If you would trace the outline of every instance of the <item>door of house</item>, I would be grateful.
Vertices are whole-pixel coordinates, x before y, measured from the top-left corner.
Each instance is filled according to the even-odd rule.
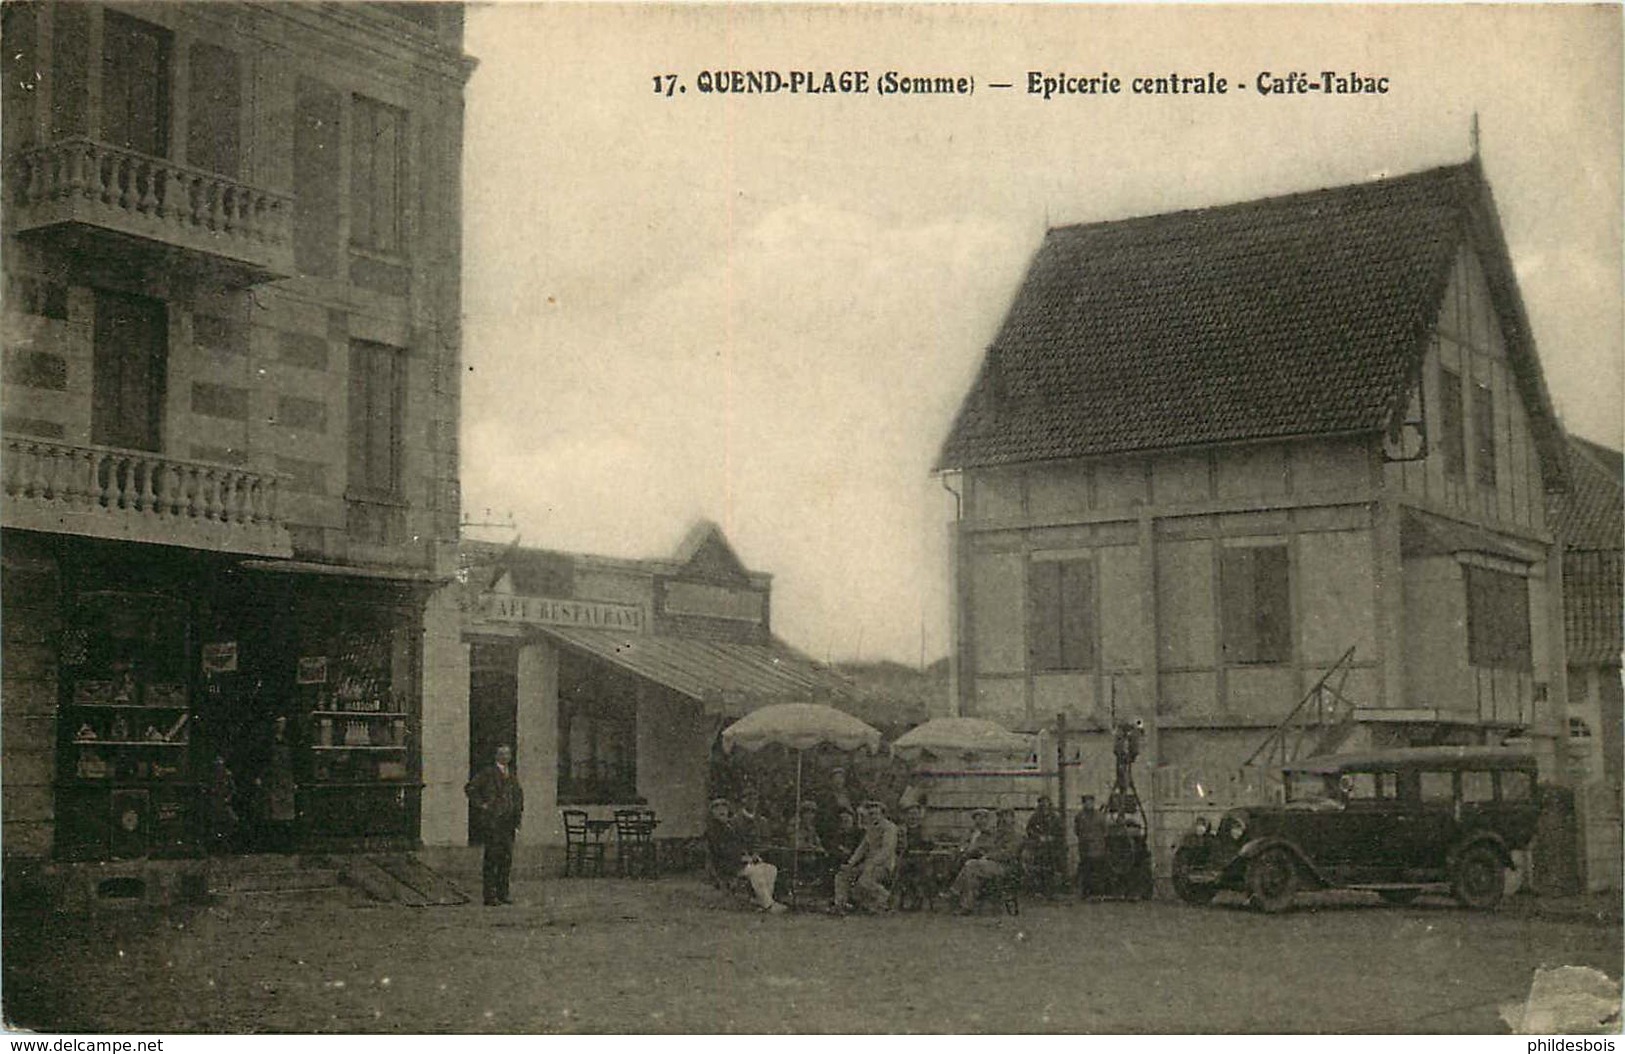
[[[167,316],[164,302],[134,295],[98,290],[96,294],[91,442],[101,445],[136,450],[159,451],[167,345]]]
[[[102,73],[102,103],[103,137],[112,144],[155,157],[165,157],[168,152],[171,33],[161,27],[113,12],[105,13]]]
[[[469,777],[491,763],[497,746],[507,745],[517,750],[518,648],[510,642],[472,643],[470,651],[469,733]],[[483,841],[483,832],[470,804],[468,818],[469,842],[475,844]]]

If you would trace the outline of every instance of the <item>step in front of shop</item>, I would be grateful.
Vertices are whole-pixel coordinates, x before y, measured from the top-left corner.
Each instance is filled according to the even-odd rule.
[[[339,888],[339,873],[322,862],[284,856],[248,856],[218,859],[210,862],[209,891],[212,896],[230,896],[248,894],[306,893],[323,890],[333,890]]]

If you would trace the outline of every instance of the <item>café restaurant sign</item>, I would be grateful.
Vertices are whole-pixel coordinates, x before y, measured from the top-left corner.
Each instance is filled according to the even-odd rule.
[[[492,621],[607,629],[643,632],[645,628],[645,613],[641,606],[609,602],[498,594],[485,594],[480,600],[479,613],[482,618]]]

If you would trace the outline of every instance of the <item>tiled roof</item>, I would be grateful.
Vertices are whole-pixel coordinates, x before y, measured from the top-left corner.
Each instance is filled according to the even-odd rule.
[[[1622,478],[1621,453],[1575,437],[1569,437],[1566,448],[1569,477],[1569,491],[1550,496],[1549,503],[1553,527],[1569,550],[1618,550],[1625,546],[1625,482]]]
[[[1569,490],[1548,497],[1552,526],[1563,542],[1564,624],[1568,661],[1572,664],[1618,664],[1625,646],[1621,615],[1625,610],[1625,580],[1622,576],[1622,550],[1625,546],[1625,484],[1620,453],[1571,436],[1567,443]]]
[[[1229,441],[1383,429],[1403,400],[1445,287],[1454,255],[1472,226],[1487,232],[1491,284],[1516,299],[1486,184],[1476,161],[1379,181],[1218,207],[1051,230],[1038,252],[940,452],[939,470],[1108,454]],[[1537,368],[1521,373],[1539,402],[1545,399]],[[1521,306],[1513,306],[1512,326],[1523,325]]]
[[[1618,549],[1564,553],[1563,561],[1564,597],[1564,627],[1568,661],[1571,665],[1586,664],[1619,664],[1625,645],[1625,634],[1622,630],[1622,611],[1625,607],[1625,581],[1622,577],[1622,552]]]

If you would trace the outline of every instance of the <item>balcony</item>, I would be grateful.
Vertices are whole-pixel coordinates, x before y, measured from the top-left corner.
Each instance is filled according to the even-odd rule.
[[[280,477],[234,466],[171,458],[156,453],[72,444],[6,434],[0,469],[4,499],[0,520],[5,527],[264,556],[291,556],[291,538],[277,510]]]
[[[76,250],[238,287],[293,276],[292,198],[219,175],[86,138],[72,138],[21,152],[11,162],[13,232],[20,236],[45,241]]]

